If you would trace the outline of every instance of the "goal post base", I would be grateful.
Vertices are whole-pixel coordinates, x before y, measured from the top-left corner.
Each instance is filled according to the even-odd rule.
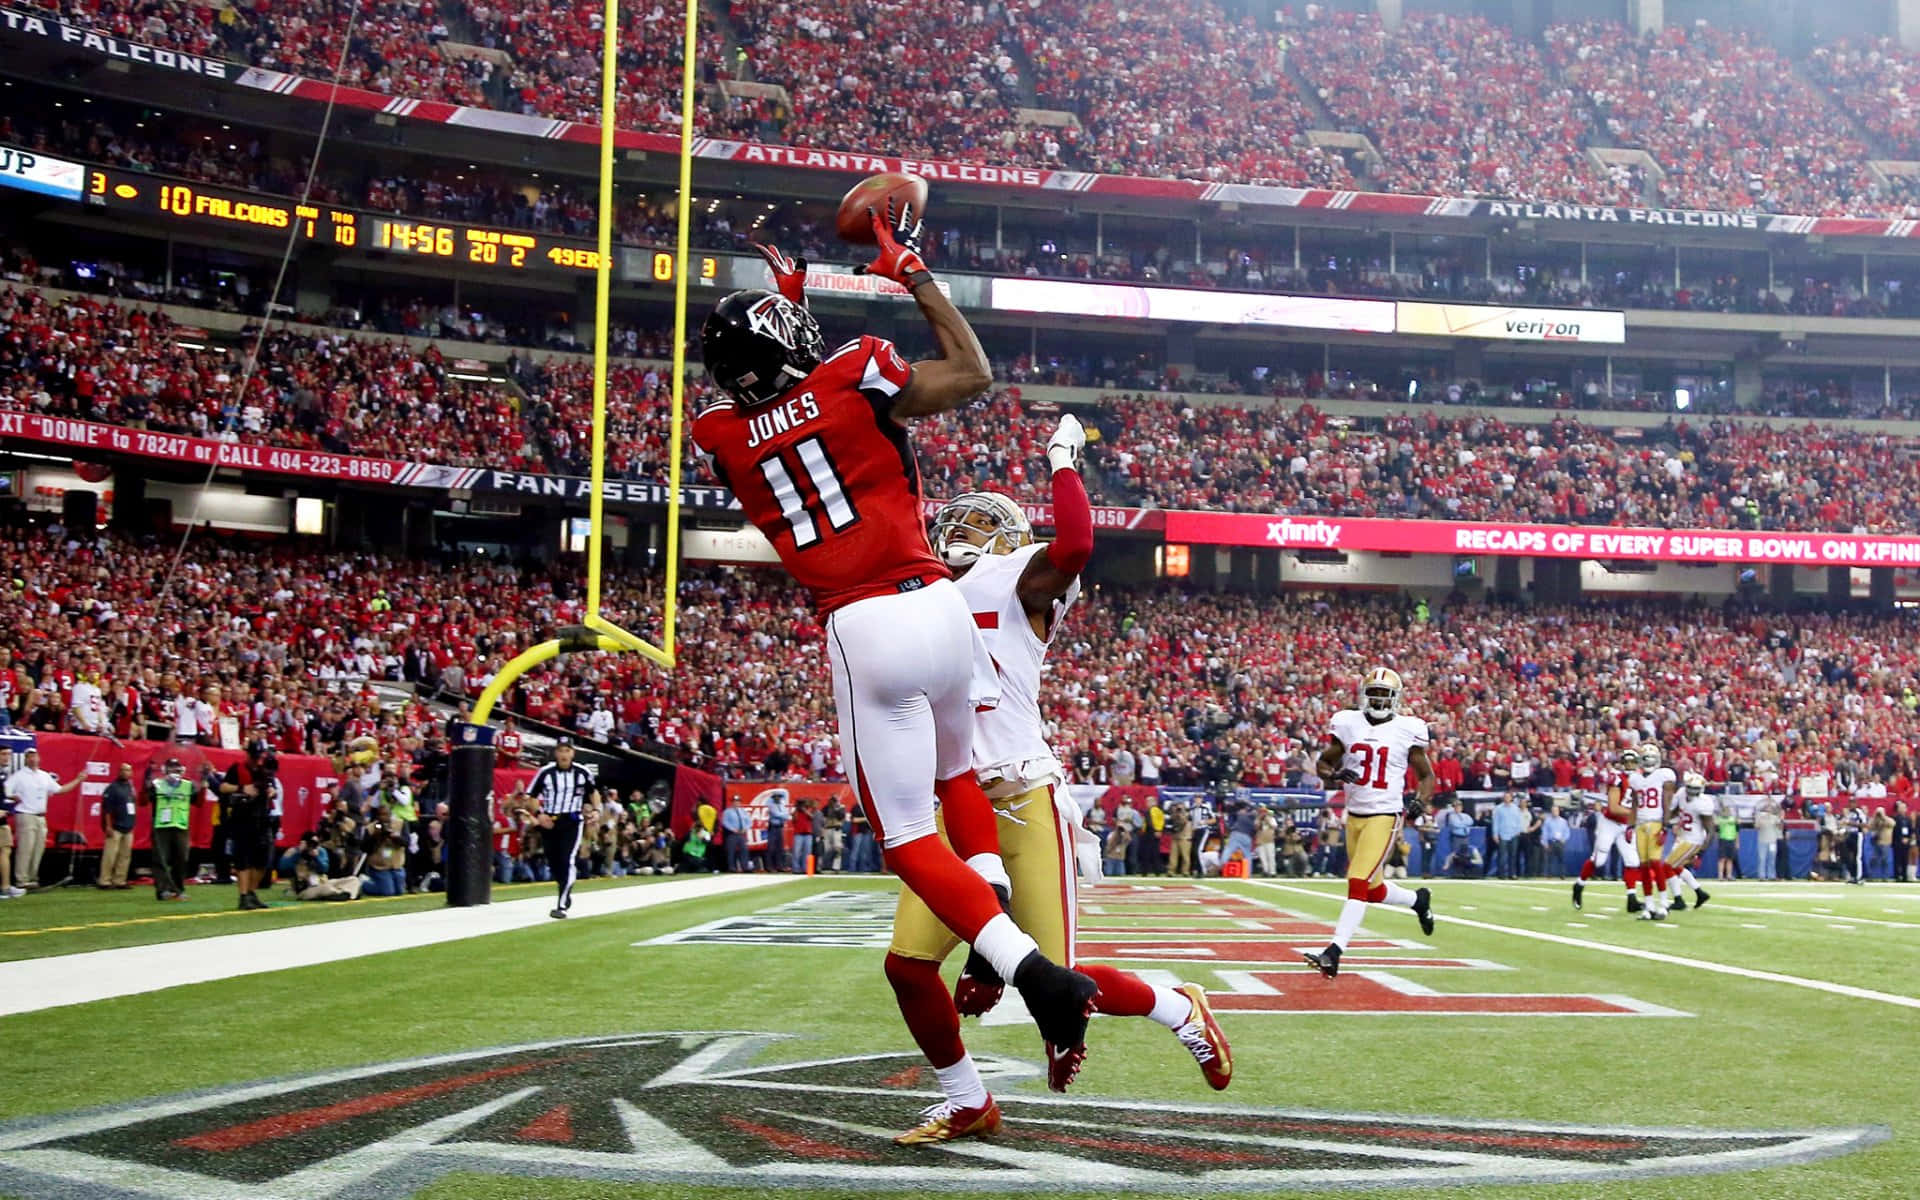
[[[448,825],[446,831],[446,894],[448,906],[466,907],[489,904],[491,899],[493,826],[494,731],[486,725],[458,724],[450,756]]]

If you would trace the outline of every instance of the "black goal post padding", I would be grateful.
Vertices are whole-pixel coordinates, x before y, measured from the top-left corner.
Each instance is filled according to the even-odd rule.
[[[446,896],[449,905],[463,907],[490,904],[492,876],[493,789],[495,757],[491,727],[461,723],[456,726],[450,766],[449,824],[446,833]]]

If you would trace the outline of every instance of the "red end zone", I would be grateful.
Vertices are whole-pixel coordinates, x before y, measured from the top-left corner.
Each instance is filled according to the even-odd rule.
[[[1079,958],[1122,964],[1154,982],[1195,981],[1207,988],[1216,1011],[1224,1013],[1510,1016],[1685,1016],[1689,1014],[1622,995],[1440,991],[1395,974],[1405,970],[1441,970],[1450,982],[1460,982],[1459,971],[1511,974],[1513,969],[1493,961],[1435,956],[1427,942],[1373,937],[1354,938],[1338,980],[1326,980],[1301,960],[1300,951],[1326,945],[1334,929],[1326,922],[1255,899],[1198,886],[1165,887],[1114,885],[1083,894],[1083,931],[1101,939],[1080,941]]]

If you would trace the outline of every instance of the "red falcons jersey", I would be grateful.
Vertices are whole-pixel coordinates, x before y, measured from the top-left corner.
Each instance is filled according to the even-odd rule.
[[[833,352],[802,382],[771,403],[746,407],[729,398],[712,404],[695,418],[692,435],[722,483],[736,495],[749,519],[768,537],[789,573],[811,593],[822,616],[861,599],[908,590],[952,575],[932,551],[926,532],[919,470],[905,429],[891,417],[892,400],[910,380],[911,370],[891,342],[865,335]]]

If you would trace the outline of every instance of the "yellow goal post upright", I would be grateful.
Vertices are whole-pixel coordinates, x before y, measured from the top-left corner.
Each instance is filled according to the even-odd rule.
[[[615,222],[614,159],[618,88],[619,0],[604,0],[598,203],[599,208],[593,360],[592,437],[585,612],[581,622],[515,656],[482,691],[469,723],[459,726],[451,753],[447,863],[448,905],[468,906],[490,902],[494,750],[489,718],[497,702],[528,671],[565,654],[596,651],[637,653],[666,669],[675,667],[685,389],[694,102],[699,0],[685,0],[680,131],[674,318],[662,634],[655,645],[602,616],[607,394],[609,363],[609,310]]]

